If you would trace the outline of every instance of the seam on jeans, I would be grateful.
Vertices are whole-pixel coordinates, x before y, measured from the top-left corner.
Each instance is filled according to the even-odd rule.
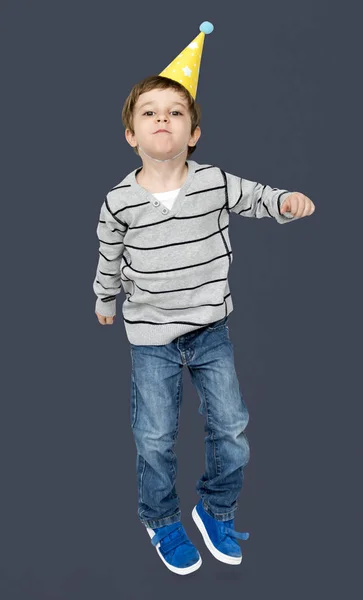
[[[176,428],[173,434],[173,445],[175,445],[178,435],[178,427],[180,412],[180,394],[182,379],[182,372],[180,372],[179,375],[177,382],[177,413],[176,424]],[[175,479],[177,474],[175,469],[173,463],[171,464],[174,475],[174,481]],[[170,450],[176,459],[176,455],[172,448]]]
[[[142,458],[143,463],[143,467],[140,476],[140,499],[142,503],[144,503],[143,496],[143,481],[145,470],[146,465],[146,461],[140,454],[140,458]],[[140,517],[141,517],[145,510],[144,508],[141,512]]]
[[[220,474],[219,462],[216,453],[217,447],[217,443],[214,437],[214,430],[212,426],[213,421],[211,418],[208,401],[207,396],[206,389],[203,384],[203,379],[202,374],[196,371],[196,375],[200,378],[202,390],[203,390],[207,417],[207,422],[210,428],[211,432],[211,438],[213,446],[213,452],[215,464],[216,471],[216,475],[219,476]]]
[[[132,403],[131,408],[132,412],[131,417],[131,427],[134,428],[136,422],[137,406],[137,402],[136,393],[137,395],[136,386],[134,372],[132,372]]]
[[[131,409],[133,410],[133,414],[131,416],[131,428],[135,428],[134,427],[136,423],[138,408],[137,390],[136,379],[136,372],[134,363],[134,359],[132,351],[131,350],[132,364],[132,371],[131,375],[132,383],[132,387],[131,391],[132,397],[132,404]]]
[[[180,394],[182,386],[182,372],[180,369],[177,384],[177,412],[176,429],[175,434],[176,438],[179,430],[180,408]]]

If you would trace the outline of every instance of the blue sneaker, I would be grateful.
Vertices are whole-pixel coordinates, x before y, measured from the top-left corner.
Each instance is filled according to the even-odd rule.
[[[236,565],[241,563],[242,559],[242,553],[240,547],[235,538],[246,540],[249,538],[249,533],[239,533],[234,530],[234,519],[223,521],[216,520],[205,511],[202,504],[201,499],[192,511],[192,517],[203,537],[205,544],[215,558],[225,563]]]
[[[179,520],[179,522],[153,529],[148,527],[146,528],[151,540],[164,564],[173,572],[182,575],[188,574],[198,569],[202,563],[201,557],[197,549],[188,538],[183,526]]]

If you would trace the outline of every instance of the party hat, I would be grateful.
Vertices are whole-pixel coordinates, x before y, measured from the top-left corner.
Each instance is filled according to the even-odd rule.
[[[205,21],[199,26],[200,32],[194,39],[159,75],[167,77],[181,83],[190,93],[195,100],[196,97],[200,66],[204,41],[205,35],[211,33],[214,28],[212,23]]]

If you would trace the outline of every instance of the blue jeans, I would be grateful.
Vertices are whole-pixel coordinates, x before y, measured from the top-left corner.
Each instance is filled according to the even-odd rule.
[[[249,460],[250,452],[249,444],[244,431],[250,417],[241,393],[234,363],[233,345],[229,338],[228,316],[220,320],[176,338],[167,345],[131,345],[132,372],[131,383],[131,423],[137,450],[136,464],[138,495],[138,517],[145,526],[154,528],[180,521],[181,512],[176,488],[177,458],[173,450],[178,434],[178,423],[182,394],[182,368],[187,365],[200,399],[199,413],[205,416],[205,472],[196,484],[196,491],[201,496],[204,508],[208,514],[220,521],[232,519],[237,506],[237,499],[243,483],[243,469]]]

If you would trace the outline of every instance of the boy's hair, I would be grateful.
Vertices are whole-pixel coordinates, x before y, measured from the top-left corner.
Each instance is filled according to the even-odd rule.
[[[166,89],[171,88],[183,95],[186,100],[191,119],[191,135],[193,134],[197,126],[199,126],[201,118],[201,108],[187,89],[181,84],[175,80],[159,75],[152,75],[145,78],[140,82],[134,85],[124,103],[122,111],[122,122],[125,128],[130,129],[134,135],[133,122],[133,114],[135,105],[138,99],[141,94],[156,89]],[[188,146],[188,153],[187,158],[195,151],[196,146]],[[137,147],[132,148],[139,155]]]

